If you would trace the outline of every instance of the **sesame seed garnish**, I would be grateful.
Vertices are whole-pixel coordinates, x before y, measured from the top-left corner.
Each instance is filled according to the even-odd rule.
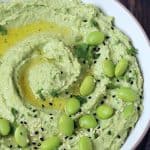
[[[44,138],[42,137],[39,139],[42,141],[44,141]]]
[[[50,102],[49,105],[52,106],[54,104]]]
[[[35,131],[36,136],[39,132],[37,131]]]

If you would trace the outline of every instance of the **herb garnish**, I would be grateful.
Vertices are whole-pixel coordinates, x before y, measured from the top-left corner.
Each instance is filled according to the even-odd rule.
[[[0,25],[0,34],[3,35],[7,35],[7,31],[8,32],[6,28],[2,25]]]
[[[59,95],[58,91],[56,90],[52,90],[50,94],[52,97],[58,97]]]
[[[15,108],[11,108],[11,111],[14,116],[15,117],[18,113],[18,112]]]
[[[87,102],[87,99],[84,97],[82,97],[78,95],[74,96],[76,98],[79,100],[81,105]]]
[[[133,47],[129,49],[127,49],[128,54],[131,55],[135,56],[137,53],[137,49],[136,49]]]
[[[89,45],[85,43],[82,43],[75,46],[75,51],[74,52],[77,57],[78,58],[80,62],[87,61],[90,67],[90,65],[91,65],[93,61],[91,60],[96,59],[101,55],[96,53],[95,54],[94,48],[96,47],[92,46],[89,46]]]
[[[42,92],[43,90],[44,89],[39,89],[37,92],[37,93],[39,96],[41,100],[45,101],[46,99]]]

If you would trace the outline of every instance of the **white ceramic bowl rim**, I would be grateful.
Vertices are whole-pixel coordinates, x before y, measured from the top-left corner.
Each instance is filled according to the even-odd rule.
[[[135,127],[130,134],[125,143],[122,147],[121,149],[124,150],[131,150],[136,148],[143,138],[148,130],[150,126],[150,107],[149,109],[150,101],[150,91],[149,93],[150,85],[150,66],[149,68],[150,62],[150,43],[148,38],[145,32],[142,27],[135,18],[119,1],[115,0],[104,0],[106,1],[100,0],[83,0],[84,2],[93,4],[99,7],[107,14],[115,17],[115,25],[119,28],[127,35],[132,39],[133,46],[134,45],[138,50],[138,55],[137,55],[141,69],[144,79],[144,87],[143,85],[144,91],[144,99],[143,103],[144,109]]]

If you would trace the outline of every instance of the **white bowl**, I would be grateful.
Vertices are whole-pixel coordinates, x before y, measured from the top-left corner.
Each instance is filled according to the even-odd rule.
[[[144,109],[141,116],[138,121],[135,127],[130,134],[125,143],[121,149],[124,150],[128,150],[135,149],[141,141],[148,130],[150,125],[150,44],[148,38],[145,33],[143,29],[139,23],[137,21],[131,14],[122,4],[115,0],[83,0],[84,2],[93,4],[102,9],[107,15],[114,16],[115,18],[115,25],[122,30],[125,34],[129,36],[129,37],[132,41],[133,45],[138,49],[138,58],[142,72],[144,79],[144,102],[143,100]]]

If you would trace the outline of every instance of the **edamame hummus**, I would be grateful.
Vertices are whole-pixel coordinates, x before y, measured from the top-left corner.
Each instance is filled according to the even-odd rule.
[[[6,3],[0,3],[0,99],[0,149],[3,150],[37,150],[35,149],[45,150],[117,150],[121,148],[137,121],[142,110],[142,89],[143,81],[137,61],[136,56],[136,50],[132,45],[128,37],[122,33],[119,29],[114,26],[114,18],[106,15],[97,8],[88,4],[84,4],[78,0],[43,0],[21,1],[16,0]]]

